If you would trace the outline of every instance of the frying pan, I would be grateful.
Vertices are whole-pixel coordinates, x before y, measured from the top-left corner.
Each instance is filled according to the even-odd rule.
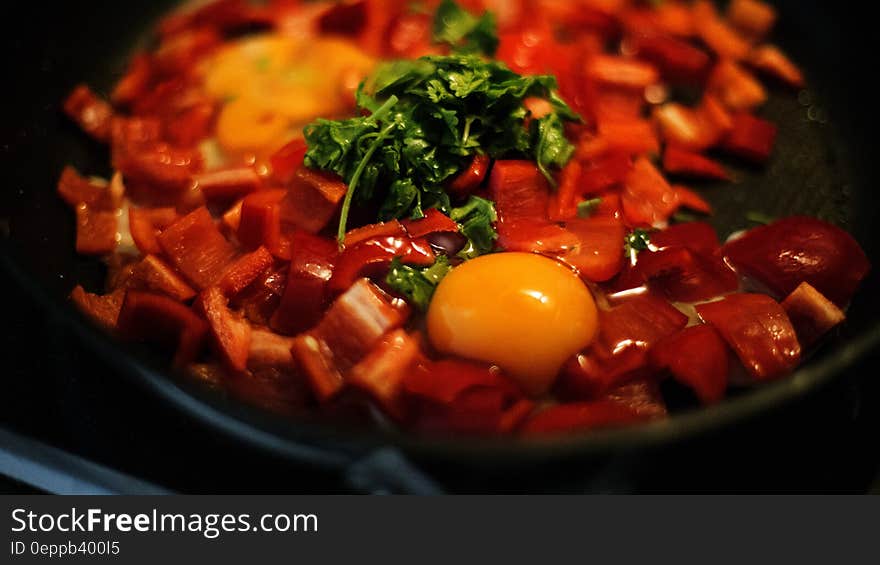
[[[171,1],[129,2],[81,0],[51,3],[17,3],[3,19],[2,54],[9,58],[0,113],[2,117],[0,211],[0,262],[4,275],[26,288],[34,300],[36,316],[49,311],[69,328],[71,336],[101,355],[121,377],[129,379],[211,428],[289,460],[345,474],[353,486],[370,491],[435,492],[435,486],[415,465],[438,465],[490,476],[502,469],[526,472],[546,464],[577,461],[581,469],[606,468],[615,455],[641,449],[661,449],[686,439],[734,427],[812,394],[843,375],[880,344],[880,306],[877,277],[872,275],[863,285],[838,336],[821,349],[790,378],[739,395],[714,408],[679,414],[665,421],[634,428],[546,440],[424,440],[389,431],[369,432],[334,427],[310,420],[280,418],[240,404],[175,377],[145,351],[117,343],[84,321],[65,301],[70,289],[79,282],[93,289],[101,288],[104,270],[98,262],[77,256],[73,249],[75,228],[72,215],[53,190],[61,168],[68,162],[91,174],[109,174],[107,150],[89,141],[59,113],[59,105],[74,84],[84,81],[107,93],[122,72],[131,50],[145,43],[157,18],[176,3]],[[711,220],[722,236],[749,226],[745,213],[755,211],[774,216],[804,214],[822,217],[849,230],[862,244],[874,264],[879,264],[874,180],[869,74],[875,65],[863,66],[869,37],[860,22],[871,21],[866,8],[859,3],[776,1],[781,17],[774,37],[805,70],[811,89],[798,94],[776,86],[762,114],[780,125],[780,135],[773,161],[763,170],[732,162],[736,185],[698,186],[718,211]]]

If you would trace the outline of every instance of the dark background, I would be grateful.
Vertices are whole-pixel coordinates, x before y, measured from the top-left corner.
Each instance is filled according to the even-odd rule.
[[[83,345],[56,314],[42,310],[9,279],[0,274],[0,296],[2,300],[0,425],[173,490],[199,492],[332,492],[349,488],[349,483],[336,474],[286,462],[227,439],[171,407],[114,370]],[[678,444],[620,455],[599,463],[569,462],[532,470],[527,477],[513,474],[504,480],[448,467],[427,469],[446,489],[458,491],[611,491],[616,492],[721,491],[803,491],[866,492],[880,488],[880,354],[876,354],[843,377],[799,403],[781,408],[723,432]],[[876,152],[874,141],[857,122],[876,119],[876,97],[871,87],[877,64],[868,8],[847,3],[781,1],[784,20],[802,7],[827,15],[827,23],[813,22],[827,36],[810,63],[830,78],[821,86],[833,92],[845,86],[850,115],[836,123],[836,134],[848,139],[849,161],[860,165],[859,170],[872,171]],[[128,10],[129,3],[89,1],[15,4],[2,17],[3,56],[16,58],[16,49],[38,38],[49,52],[61,33],[84,37],[78,52],[53,59],[52,68],[40,69],[74,81],[84,77],[73,67],[87,56],[119,66],[132,39],[123,31],[111,29],[115,12]],[[3,68],[12,69],[0,101],[3,119],[20,109],[47,112],[60,96],[40,89],[33,79],[40,73],[17,68],[15,59]],[[60,155],[29,154],[14,166],[38,176],[55,177],[56,163],[70,159],[96,168],[106,157],[83,145],[75,131],[60,119],[56,125],[71,142],[71,152]],[[70,238],[55,238],[32,260],[42,273],[71,272],[79,279],[98,275],[88,264],[68,264]],[[79,6],[90,6],[89,29],[69,29],[67,21]],[[878,208],[872,196],[860,202],[859,215],[876,218]],[[27,227],[35,236],[46,228],[37,209]],[[33,140],[3,136],[0,151],[7,152],[11,144],[29,144]],[[27,487],[0,479],[0,491],[29,491]],[[0,203],[19,187],[8,181],[0,186]],[[164,2],[154,2],[144,12],[161,13]],[[793,35],[791,40],[810,44],[810,35]],[[68,282],[55,278],[50,287],[68,287]],[[862,232],[859,237],[871,245],[878,240]]]

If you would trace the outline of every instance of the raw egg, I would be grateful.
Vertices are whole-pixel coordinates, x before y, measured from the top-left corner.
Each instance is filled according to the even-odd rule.
[[[429,309],[427,320],[430,341],[438,351],[497,365],[528,392],[536,397],[548,391],[565,361],[589,345],[597,335],[597,308],[590,290],[569,268],[549,258],[525,253],[498,253],[471,260],[452,270],[438,287]]]

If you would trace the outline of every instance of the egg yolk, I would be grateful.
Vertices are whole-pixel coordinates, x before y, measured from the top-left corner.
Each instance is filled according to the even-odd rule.
[[[441,352],[497,365],[528,393],[537,396],[548,391],[565,361],[589,345],[597,335],[597,309],[590,290],[571,270],[551,259],[527,253],[500,253],[477,258],[453,269],[439,285],[430,306],[427,319],[429,338],[434,347]]]

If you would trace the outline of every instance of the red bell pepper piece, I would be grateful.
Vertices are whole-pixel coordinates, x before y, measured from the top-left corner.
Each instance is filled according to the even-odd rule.
[[[744,59],[748,54],[750,47],[749,42],[736,31],[725,23],[718,14],[713,3],[707,0],[699,0],[693,4],[692,10],[694,26],[701,40],[713,50],[719,57],[734,60]]]
[[[533,415],[526,420],[520,430],[523,435],[530,436],[555,435],[580,432],[596,429],[621,427],[648,419],[636,410],[621,403],[610,400],[556,405],[545,409]]]
[[[663,159],[663,168],[667,173],[683,175],[707,179],[726,180],[730,177],[722,166],[716,162],[698,153],[690,151],[673,146],[667,146]]]
[[[744,236],[725,245],[723,251],[727,260],[740,274],[759,281],[779,297],[784,297],[792,292],[803,282],[807,282],[841,308],[845,307],[870,269],[870,264],[864,252],[852,236],[835,226],[817,219],[804,217],[792,217],[750,230]]]
[[[300,231],[294,234],[291,241],[292,255],[286,287],[279,306],[271,320],[271,328],[289,334],[295,334],[313,327],[319,322],[328,297],[327,287],[332,274],[338,251],[336,242]]]
[[[561,256],[569,252],[576,252],[581,242],[580,238],[570,230],[548,220],[544,219],[523,218],[519,219],[510,219],[497,222],[498,240],[498,248],[509,251],[531,252],[551,256]]]
[[[236,233],[240,225],[242,203],[243,205],[243,198],[234,204],[225,212],[224,212],[221,219],[222,225],[227,233]]]
[[[339,206],[347,191],[347,185],[336,175],[325,172],[313,170],[306,167],[300,167],[295,175],[287,195],[281,206],[281,217],[282,221],[311,233],[316,233],[325,227],[336,213]]]
[[[175,367],[181,368],[195,360],[199,354],[208,332],[208,325],[188,307],[168,297],[130,289],[126,294],[119,316],[117,325],[120,335],[126,339],[156,343],[176,348],[173,362]]]
[[[576,160],[572,160],[561,170],[559,185],[555,195],[550,198],[550,202],[548,210],[548,215],[551,220],[560,221],[576,217],[577,215],[577,205],[580,200],[579,196],[582,188],[581,181],[583,169],[580,163]]]
[[[546,218],[549,199],[549,185],[534,163],[530,161],[520,161],[498,160],[493,166],[489,181],[489,190],[496,207],[500,220],[505,221],[523,217],[534,218]]]
[[[217,107],[213,101],[207,100],[194,103],[183,109],[177,111],[165,120],[164,127],[165,136],[169,143],[177,147],[194,148],[202,141],[212,134],[217,112]]]
[[[114,113],[110,104],[100,98],[86,85],[80,84],[73,90],[64,103],[63,108],[68,117],[79,125],[82,130],[95,139],[102,142],[106,142],[110,139],[111,123]]]
[[[751,38],[760,38],[766,35],[774,26],[777,16],[775,9],[770,5],[759,0],[732,0],[728,7],[727,18],[734,27]]]
[[[220,356],[226,367],[235,372],[243,372],[246,368],[251,345],[251,326],[247,321],[234,315],[227,306],[228,302],[222,291],[216,287],[211,287],[202,293],[196,303],[196,309],[202,313],[208,322],[214,348]]]
[[[387,222],[366,225],[349,231],[345,237],[345,246],[350,248],[371,239],[385,237],[406,237],[408,234],[406,229],[402,223],[395,219]]]
[[[593,55],[586,63],[586,72],[588,77],[598,83],[618,87],[640,90],[659,82],[660,75],[656,68],[651,64],[634,59],[610,55]]]
[[[121,205],[121,194],[114,194],[107,184],[99,183],[83,177],[72,166],[66,166],[63,170],[58,182],[57,191],[61,198],[74,209],[83,204],[94,210],[114,210]]]
[[[113,158],[115,167],[125,175],[126,181],[137,183],[156,189],[162,189],[178,193],[188,190],[192,185],[192,177],[203,169],[204,164],[201,156],[196,150],[175,148],[165,143],[156,143],[138,148],[121,151],[114,150]]]
[[[607,145],[609,151],[616,151],[631,155],[655,154],[659,152],[660,145],[653,124],[648,120],[637,118],[627,120],[600,120],[598,131],[600,136]]]
[[[240,309],[251,322],[256,325],[267,326],[279,305],[287,283],[288,265],[274,265],[262,273],[245,289],[232,298],[231,304],[236,309]]]
[[[269,161],[272,169],[272,178],[277,181],[286,185],[292,181],[296,173],[303,165],[303,161],[308,148],[304,138],[297,138],[287,144],[270,157]]]
[[[216,226],[207,209],[202,207],[176,221],[158,236],[159,243],[170,262],[181,273],[198,289],[205,289],[214,284],[237,255],[235,248],[225,239]]]
[[[388,38],[388,51],[392,57],[413,59],[430,54],[434,47],[432,39],[433,19],[430,14],[416,13],[401,14],[392,22]]]
[[[98,295],[86,292],[82,286],[78,285],[71,293],[70,298],[79,311],[93,322],[106,330],[115,330],[117,322],[125,294],[125,290],[119,289],[107,295]]]
[[[661,250],[674,247],[685,247],[701,254],[708,255],[713,254],[721,248],[717,234],[712,226],[705,222],[687,222],[672,225],[665,229],[651,233],[650,240],[652,245]]]
[[[411,366],[419,354],[420,341],[417,336],[412,336],[402,329],[398,329],[387,334],[368,355],[352,368],[348,380],[351,385],[368,393],[388,415],[398,421],[402,421],[407,413],[404,396],[404,380],[407,376]]]
[[[217,285],[226,297],[233,297],[239,294],[270,268],[274,263],[274,257],[266,248],[260,247],[254,252],[242,255],[228,266],[219,280]]]
[[[589,399],[595,398],[619,385],[644,375],[648,367],[648,352],[658,342],[684,328],[688,323],[688,318],[665,300],[650,293],[645,293],[634,297],[606,311],[600,311],[599,338],[585,353],[578,355],[566,365],[557,384],[557,390],[563,398]]]
[[[713,405],[723,400],[727,388],[729,369],[729,356],[727,346],[717,331],[710,326],[704,324],[687,328],[676,334],[659,342],[651,351],[651,361],[657,367],[668,370],[677,381],[693,390],[696,395],[704,405]]]
[[[263,370],[291,372],[296,371],[296,364],[291,351],[294,339],[290,337],[283,336],[273,332],[258,328],[252,328],[250,347],[247,359],[247,368],[253,372]]]
[[[129,210],[129,229],[135,244],[144,255],[154,254],[153,255],[161,254],[163,251],[158,239],[159,234],[169,226],[178,220],[179,216],[175,208],[139,208],[131,206]]]
[[[728,108],[733,111],[750,111],[764,104],[767,99],[766,91],[759,81],[750,73],[733,61],[723,60],[717,63],[709,78],[707,87],[709,92],[714,95]]]
[[[132,268],[131,275],[126,282],[127,288],[152,292],[166,296],[180,302],[184,302],[194,297],[196,293],[170,266],[154,255],[148,255]]]
[[[772,153],[778,130],[777,126],[767,121],[748,114],[741,113],[734,116],[733,121],[733,127],[722,143],[722,148],[727,152],[732,154],[760,164],[766,162]]]
[[[396,237],[383,237],[368,240],[347,249],[340,255],[329,284],[331,292],[336,293],[344,291],[350,287],[365,273],[390,264],[394,258],[400,258],[405,264],[428,266],[434,264],[436,257],[431,247],[425,240]]]
[[[245,248],[253,250],[263,246],[274,254],[278,253],[281,247],[281,201],[287,197],[287,191],[279,189],[261,191],[247,196],[242,203],[241,214],[237,234],[239,240]]]
[[[486,155],[479,154],[474,157],[469,167],[452,180],[448,187],[448,191],[453,194],[459,196],[466,196],[475,192],[481,187],[489,171],[491,164],[491,159]]]
[[[675,192],[663,176],[646,157],[639,157],[634,164],[633,168],[627,176],[622,197],[623,210],[628,223],[635,226],[652,225],[666,221],[678,207],[678,198]]]
[[[801,347],[785,310],[775,301],[766,295],[754,294],[735,294],[727,297],[720,301],[698,305],[696,309],[701,318],[714,326],[738,355],[744,366],[757,380],[770,380],[784,376],[799,364],[801,353]]]
[[[591,159],[590,166],[584,168],[580,180],[581,190],[580,195],[591,195],[600,193],[610,188],[623,184],[632,167],[632,158],[626,153],[609,153],[600,157]]]
[[[242,198],[258,190],[262,184],[262,180],[252,167],[241,167],[237,168],[219,170],[197,174],[193,179],[207,200],[212,201],[228,202]]]
[[[438,210],[433,208],[426,211],[423,218],[416,220],[404,220],[402,223],[407,234],[412,238],[419,238],[433,233],[458,232],[459,228],[458,224],[449,217]],[[346,239],[347,244],[349,239]]]
[[[735,291],[739,286],[739,281],[735,273],[725,265],[720,256],[699,254],[686,247],[672,247],[654,252],[643,252],[639,254],[635,269],[652,288],[660,292],[672,301],[683,302],[695,302],[709,299]]]
[[[654,379],[644,379],[630,382],[615,388],[603,395],[600,400],[609,400],[619,403],[632,409],[641,416],[647,419],[658,419],[668,416],[668,412],[658,384]]]
[[[292,352],[308,376],[315,396],[324,403],[339,393],[345,385],[345,377],[353,367],[369,354],[384,335],[402,326],[405,318],[400,311],[392,306],[381,291],[365,279],[361,279],[337,299],[327,312],[319,325],[311,331],[296,337]]]
[[[688,188],[681,185],[675,185],[672,187],[678,202],[677,208],[685,208],[707,215],[711,215],[713,211],[712,205],[696,192]]]
[[[674,80],[692,82],[700,81],[707,73],[711,61],[709,55],[700,49],[684,41],[669,36],[653,33],[637,35],[632,39],[632,46],[638,56],[653,63],[662,71],[664,78],[668,77]]]
[[[803,73],[778,47],[771,45],[764,45],[755,48],[751,53],[748,60],[749,64],[764,73],[780,80],[792,87],[799,89],[804,87],[806,83]]]
[[[624,225],[617,218],[596,216],[589,218],[572,220],[566,223],[566,229],[577,238],[577,243],[573,251],[556,254],[559,259],[576,268],[585,279],[595,282],[604,282],[614,277],[621,270],[623,263],[623,239],[625,235]]]
[[[673,102],[665,104],[655,110],[653,116],[658,125],[664,139],[668,144],[695,151],[701,151],[717,144],[729,128],[729,117],[724,109],[712,97],[706,97],[700,107],[692,109]]]
[[[782,306],[788,315],[797,333],[798,339],[804,347],[808,347],[819,341],[824,335],[843,322],[846,317],[844,312],[812,286],[808,283],[804,282],[782,302]]]
[[[118,240],[117,225],[117,215],[115,211],[95,210],[82,203],[76,209],[77,226],[76,231],[76,251],[81,254],[90,255],[101,255],[113,252],[116,248]]]

